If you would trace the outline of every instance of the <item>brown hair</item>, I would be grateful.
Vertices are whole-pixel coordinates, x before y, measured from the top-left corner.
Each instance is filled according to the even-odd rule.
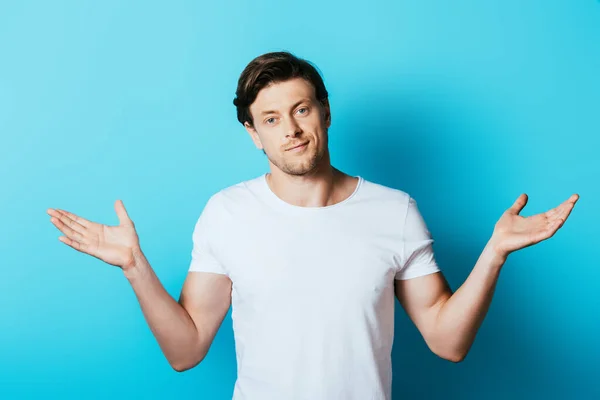
[[[236,97],[233,102],[237,109],[237,118],[240,123],[248,122],[250,126],[253,126],[253,120],[249,109],[250,105],[254,102],[260,90],[274,83],[282,82],[291,79],[300,77],[311,83],[315,90],[316,98],[323,104],[328,97],[328,93],[325,87],[323,80],[316,67],[310,62],[285,51],[266,53],[255,58],[244,69],[239,78],[236,93]]]

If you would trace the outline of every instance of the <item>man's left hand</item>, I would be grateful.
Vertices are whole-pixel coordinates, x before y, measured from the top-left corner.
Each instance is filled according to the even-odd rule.
[[[518,215],[527,203],[529,197],[525,194],[521,194],[510,208],[505,211],[495,226],[491,241],[495,252],[501,257],[505,258],[512,252],[535,244],[552,237],[555,233],[566,221],[579,197],[579,194],[574,194],[568,199],[557,207],[542,213],[528,217]]]

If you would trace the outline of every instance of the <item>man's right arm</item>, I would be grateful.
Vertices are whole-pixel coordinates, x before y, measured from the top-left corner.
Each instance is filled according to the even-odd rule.
[[[232,283],[227,275],[205,272],[189,272],[184,283],[178,302],[166,291],[140,249],[135,255],[135,264],[123,271],[133,289],[140,304],[144,316],[162,351],[172,368],[178,371],[185,371],[195,366],[202,361],[207,354],[211,344],[231,304],[231,293]]]
[[[166,291],[149,264],[140,247],[136,229],[121,200],[117,200],[114,205],[119,221],[119,226],[109,226],[88,220],[65,210],[51,208],[46,211],[51,217],[51,222],[65,235],[58,238],[61,242],[80,252],[91,255],[111,265],[120,267],[131,284],[139,302],[144,316],[169,363],[178,372],[194,367],[205,357],[214,338],[230,306],[232,283],[226,274],[193,271],[189,273],[184,285],[178,302]],[[199,246],[207,233],[200,235],[199,230],[195,234],[195,241]]]

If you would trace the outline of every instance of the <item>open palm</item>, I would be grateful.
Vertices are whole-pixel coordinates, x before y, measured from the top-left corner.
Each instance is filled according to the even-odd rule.
[[[526,194],[520,195],[512,206],[504,212],[502,216],[496,224],[492,237],[494,241],[496,249],[505,256],[512,252],[537,243],[552,237],[555,233],[566,221],[579,197],[576,193],[564,202],[558,206],[543,213],[527,217],[520,216],[519,214],[526,204],[528,199]]]
[[[118,226],[109,226],[89,221],[64,210],[56,209],[48,209],[47,213],[51,216],[51,221],[65,236],[58,237],[61,241],[78,251],[91,255],[109,264],[123,268],[131,266],[134,262],[134,252],[139,246],[139,239],[133,222],[129,217],[121,200],[117,200],[114,206],[120,222]]]

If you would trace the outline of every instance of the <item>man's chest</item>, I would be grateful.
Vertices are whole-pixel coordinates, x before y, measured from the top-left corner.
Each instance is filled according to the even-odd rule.
[[[401,244],[388,236],[363,225],[344,220],[313,220],[291,219],[283,221],[271,218],[249,219],[227,233],[226,247],[221,249],[220,258],[230,275],[236,293],[246,300],[262,302],[276,302],[284,298],[288,301],[297,301],[302,304],[309,302],[325,303],[330,299],[345,299],[377,303],[382,294],[393,289],[397,250]]]

